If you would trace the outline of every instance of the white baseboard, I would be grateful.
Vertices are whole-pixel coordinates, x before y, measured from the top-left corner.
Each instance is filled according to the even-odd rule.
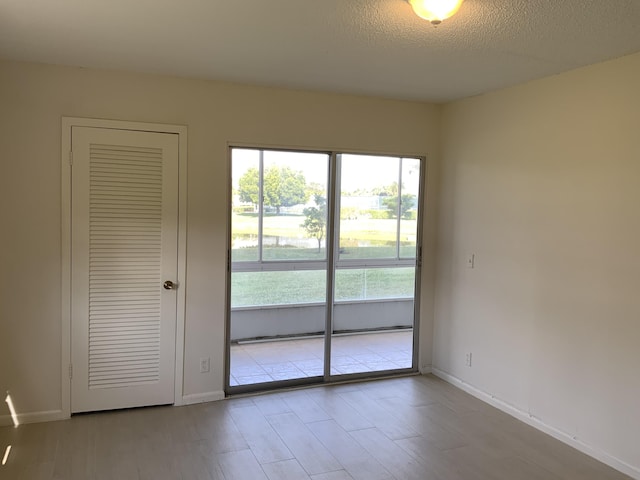
[[[50,411],[24,413],[18,413],[17,418],[20,425],[33,423],[37,423],[69,419],[71,417],[60,410],[52,410]],[[225,398],[224,391],[217,391],[197,394],[186,395],[182,397],[182,403],[176,403],[175,406],[184,405],[189,405],[208,402],[221,400]],[[7,426],[12,426],[14,423],[11,415],[0,415],[0,427]]]
[[[224,391],[213,391],[215,392],[210,392],[194,394],[185,395],[182,397],[183,405],[189,405],[208,402],[217,401],[224,399],[225,397]]]
[[[433,373],[433,370],[432,365],[426,365],[419,368],[419,370],[420,374],[424,375],[428,374]]]
[[[24,424],[45,422],[61,420],[70,418],[61,410],[51,410],[53,411],[48,411],[25,413],[18,413],[17,418],[20,425]],[[10,426],[14,424],[11,415],[0,415],[0,426]]]
[[[434,375],[508,414],[559,440],[568,445],[637,480],[640,480],[640,467],[631,465],[601,450],[584,443],[580,439],[546,423],[542,420],[470,384],[455,376],[445,372],[433,366],[430,370]]]

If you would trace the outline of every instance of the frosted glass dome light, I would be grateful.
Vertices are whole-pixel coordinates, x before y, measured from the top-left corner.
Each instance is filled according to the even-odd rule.
[[[464,0],[408,0],[414,11],[418,16],[430,22],[434,25],[438,25],[444,20],[452,16],[457,12]]]

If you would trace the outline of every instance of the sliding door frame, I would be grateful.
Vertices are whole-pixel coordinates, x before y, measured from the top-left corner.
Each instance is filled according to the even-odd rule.
[[[226,396],[285,388],[323,384],[348,382],[358,380],[417,374],[419,355],[421,278],[422,256],[422,238],[426,191],[427,158],[423,155],[354,151],[339,149],[330,150],[319,148],[281,147],[239,143],[229,143],[227,147],[228,177],[227,202],[227,252],[226,279],[224,392]],[[233,271],[232,262],[233,166],[232,149],[246,149],[259,150],[262,159],[262,151],[276,151],[329,154],[327,181],[327,219],[325,236],[326,240],[326,283],[324,349],[324,371],[322,376],[301,378],[243,385],[230,386],[231,360],[231,278]],[[335,273],[338,260],[340,200],[337,190],[339,185],[340,167],[339,156],[349,154],[396,158],[408,158],[420,160],[420,179],[417,203],[416,254],[414,265],[415,274],[413,304],[412,347],[412,367],[387,370],[335,375],[331,375],[331,354],[335,298]],[[262,206],[259,221],[259,233],[262,234]],[[398,242],[400,215],[398,210],[398,224],[396,236]],[[260,176],[263,176],[262,165],[260,161]],[[400,210],[400,192],[397,209]],[[260,180],[260,193],[263,188]],[[258,253],[261,261],[262,253]],[[399,243],[395,247],[399,250]]]

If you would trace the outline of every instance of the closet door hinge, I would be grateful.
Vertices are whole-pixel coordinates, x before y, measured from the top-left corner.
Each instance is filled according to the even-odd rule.
[[[72,165],[73,165],[73,153],[71,150],[69,153],[69,164]]]
[[[68,371],[70,380],[71,378],[72,380],[73,374],[73,368],[72,364],[69,364]]]

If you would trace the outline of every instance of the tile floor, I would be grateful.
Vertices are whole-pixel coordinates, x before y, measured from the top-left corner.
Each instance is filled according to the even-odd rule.
[[[296,339],[237,344],[231,345],[231,372],[230,385],[234,386],[318,376],[323,375],[324,355],[324,338],[302,338]],[[407,368],[411,368],[413,332],[409,330],[333,336],[332,343],[332,375],[336,375]]]
[[[5,465],[0,465],[0,479],[5,480],[628,480],[632,478],[610,468],[430,375],[407,377],[285,391],[180,407],[165,406],[76,415],[69,420],[0,428],[0,452],[12,446]]]

